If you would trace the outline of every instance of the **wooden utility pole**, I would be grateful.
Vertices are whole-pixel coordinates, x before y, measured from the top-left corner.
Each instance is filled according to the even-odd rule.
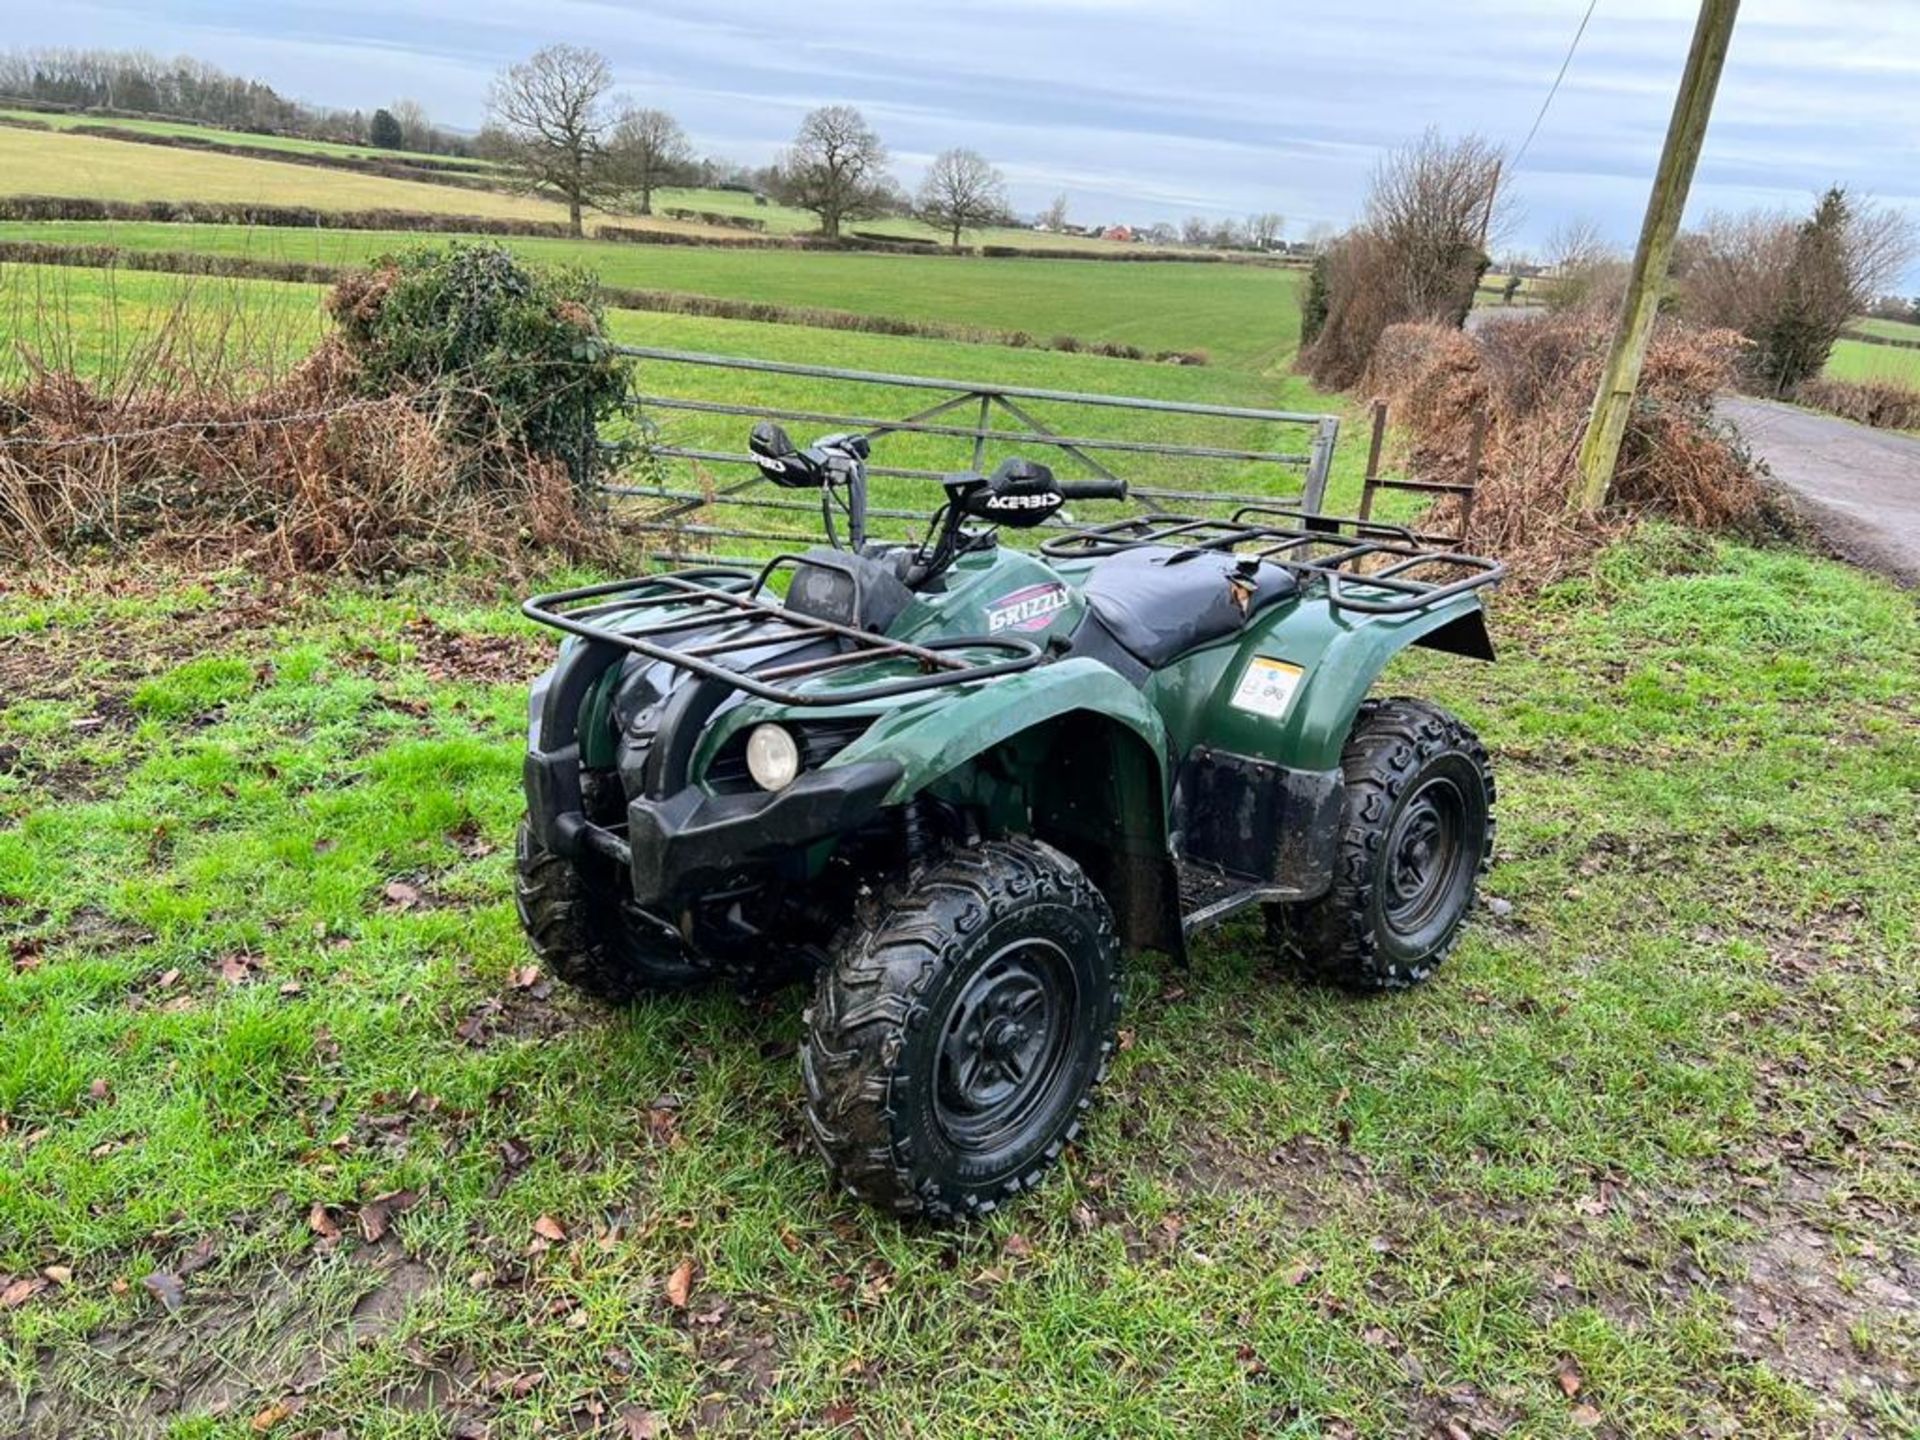
[[[1606,501],[1654,325],[1673,247],[1702,145],[1739,6],[1739,0],[1703,0],[1636,252],[1623,306],[1579,454],[1579,480],[1572,507],[1591,514]]]

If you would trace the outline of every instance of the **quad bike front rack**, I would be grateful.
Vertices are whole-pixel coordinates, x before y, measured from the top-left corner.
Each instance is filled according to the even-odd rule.
[[[604,643],[727,684],[747,694],[783,705],[810,706],[851,704],[1017,673],[1040,662],[1045,653],[1031,641],[1009,637],[954,637],[921,644],[888,638],[860,627],[857,611],[850,625],[790,610],[767,587],[777,571],[788,566],[834,564],[817,553],[804,556],[782,553],[756,571],[717,567],[686,569],[532,596],[520,608],[529,619],[595,643]],[[854,686],[813,689],[799,683],[887,661],[912,666],[913,672]],[[832,653],[747,666],[728,663],[728,657],[750,654],[771,645],[801,644],[831,641]],[[659,611],[658,617],[637,625],[631,622],[643,611]]]
[[[1255,505],[1240,507],[1229,519],[1177,516],[1134,518],[1081,529],[1045,540],[1039,548],[1047,557],[1062,560],[1102,558],[1147,545],[1196,552],[1227,552],[1280,565],[1307,581],[1324,580],[1328,602],[1335,608],[1376,615],[1405,615],[1502,580],[1506,566],[1488,557],[1426,548],[1408,528],[1376,521]],[[1445,578],[1420,578],[1438,573]]]

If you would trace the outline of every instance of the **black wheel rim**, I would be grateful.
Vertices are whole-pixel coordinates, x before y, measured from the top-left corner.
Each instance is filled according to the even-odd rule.
[[[952,1004],[940,1041],[934,1097],[935,1119],[949,1141],[959,1149],[978,1152],[996,1149],[1045,1112],[1067,1066],[1075,984],[1066,953],[1048,940],[1025,939],[999,950],[968,977]]]
[[[1418,942],[1451,926],[1468,896],[1478,856],[1469,839],[1471,810],[1466,795],[1453,777],[1440,775],[1426,777],[1399,807],[1382,848],[1383,916],[1388,929],[1405,942]]]

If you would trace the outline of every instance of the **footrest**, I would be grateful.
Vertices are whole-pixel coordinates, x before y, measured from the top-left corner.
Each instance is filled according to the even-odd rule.
[[[1183,933],[1190,938],[1200,931],[1223,921],[1244,908],[1262,903],[1287,903],[1311,898],[1296,888],[1252,881],[1201,865],[1181,861],[1177,866]]]

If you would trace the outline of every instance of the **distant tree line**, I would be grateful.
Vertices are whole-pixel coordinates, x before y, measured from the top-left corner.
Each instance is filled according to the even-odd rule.
[[[235,130],[454,155],[472,154],[472,138],[433,125],[419,104],[403,99],[372,113],[312,106],[285,97],[263,82],[235,75],[190,57],[164,59],[146,52],[97,49],[38,49],[0,53],[0,97],[66,107],[128,112],[180,119]]]
[[[500,71],[489,92],[486,126],[474,137],[436,126],[418,102],[401,97],[368,113],[309,105],[285,97],[266,84],[187,57],[166,60],[145,52],[98,49],[41,49],[0,53],[0,99],[166,117],[231,129],[434,154],[483,157],[500,163],[526,189],[565,204],[572,233],[581,235],[585,210],[650,215],[656,192],[665,187],[717,188],[782,202],[814,214],[826,239],[841,239],[848,224],[883,216],[913,216],[941,234],[956,251],[968,232],[1016,224],[1001,171],[977,151],[957,146],[936,156],[917,191],[909,195],[893,177],[887,145],[865,116],[848,104],[825,105],[807,114],[787,147],[770,166],[750,167],[719,157],[700,157],[674,116],[617,90],[609,58],[589,48],[558,43]],[[1182,226],[1072,226],[1061,195],[1038,217],[1041,230],[1213,248],[1268,250],[1280,247],[1283,221],[1276,213],[1255,214],[1244,221],[1191,218]]]

